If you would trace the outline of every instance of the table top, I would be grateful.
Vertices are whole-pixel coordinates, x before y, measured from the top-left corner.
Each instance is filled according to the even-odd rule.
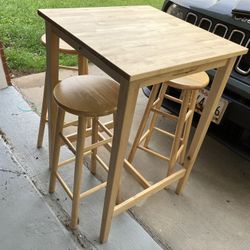
[[[222,38],[170,15],[154,8],[150,6],[128,6],[126,7],[106,7],[84,8],[46,9],[42,9],[38,10],[38,14],[55,27],[66,34],[77,42],[79,51],[82,49],[88,52],[87,58],[93,56],[120,74],[121,76],[129,81],[133,81],[156,76],[160,74],[165,74],[174,70],[180,70],[189,67],[194,67],[206,63],[211,63],[247,53],[247,49],[237,44]]]

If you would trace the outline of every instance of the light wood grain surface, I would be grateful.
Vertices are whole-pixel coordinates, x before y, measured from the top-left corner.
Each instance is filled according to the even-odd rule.
[[[96,56],[103,62],[120,73],[125,78],[131,81],[154,76],[189,66],[194,67],[202,63],[216,62],[219,59],[227,59],[230,55],[236,56],[247,52],[247,49],[220,37],[210,33],[149,6],[136,6],[131,7],[113,7],[93,8],[47,9],[39,10],[39,14],[49,21],[54,23],[56,27],[65,32],[71,37],[77,40],[80,45],[74,49],[79,50],[87,50],[89,59]]]
[[[92,75],[84,75],[80,76],[76,76],[65,79],[54,88],[54,96],[56,101],[62,108],[68,112],[78,115],[83,115],[89,117],[104,116],[115,112],[117,107],[117,102],[119,91],[119,84],[112,80],[104,77]]]

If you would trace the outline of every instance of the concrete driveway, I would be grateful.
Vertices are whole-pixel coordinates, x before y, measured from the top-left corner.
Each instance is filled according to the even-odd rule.
[[[207,136],[202,147],[188,183],[183,194],[179,196],[174,193],[174,185],[169,188],[158,193],[139,204],[130,210],[130,213],[139,224],[165,249],[249,249],[250,239],[250,163],[228,149],[213,139]],[[29,103],[34,111],[40,112],[44,79],[44,73],[40,73],[19,78],[12,80]],[[134,164],[147,178],[151,182],[158,180],[164,176],[166,172],[166,168],[165,163],[144,152],[137,151],[136,158]],[[142,188],[124,171],[122,182],[122,195],[125,199]],[[147,99],[141,91],[138,101],[129,146],[130,147],[136,132],[138,124],[146,104]],[[156,147],[164,152],[169,150],[169,144],[165,137],[156,135],[152,141],[152,147]],[[171,129],[174,125],[160,117],[157,124],[162,128],[167,127]],[[61,71],[61,78],[67,77],[76,73],[69,71]],[[91,65],[90,69],[90,73],[97,74],[104,74],[99,70]],[[103,172],[99,172],[99,179],[104,178]]]

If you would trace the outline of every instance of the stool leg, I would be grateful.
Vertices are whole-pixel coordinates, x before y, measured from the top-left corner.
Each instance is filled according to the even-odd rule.
[[[47,88],[45,83],[44,88],[42,104],[41,114],[39,128],[37,144],[37,148],[41,148],[42,146],[44,134],[45,124],[46,124],[47,108],[48,110],[47,101]]]
[[[144,130],[146,126],[147,121],[150,113],[151,108],[154,102],[161,84],[156,84],[158,85],[154,85],[151,91],[149,99],[145,110],[141,121],[136,135],[130,152],[128,157],[128,161],[131,162],[133,161],[135,154]],[[126,165],[125,163],[125,167],[126,169]]]
[[[37,148],[41,148],[43,143],[44,132],[46,121],[47,112],[48,108],[47,103],[47,88],[45,83],[44,88],[42,105],[40,122],[39,127],[38,137],[37,144]],[[80,55],[78,55],[78,75],[83,75],[88,74],[88,59]],[[88,128],[91,127],[91,121],[89,118],[88,123]]]
[[[169,163],[167,175],[168,177],[172,172],[173,168],[177,160],[177,153],[180,148],[181,139],[181,135],[182,136],[185,123],[185,119],[187,114],[187,110],[188,110],[191,93],[193,91],[187,90],[183,90],[184,94],[183,95],[183,102],[181,106],[181,111],[180,109],[178,121],[176,127],[174,140],[173,141],[171,150]]]
[[[87,75],[88,73],[88,60],[87,58],[82,56],[83,55],[78,54],[78,75]],[[91,118],[88,118],[87,121],[87,128],[90,128],[91,126]]]
[[[57,110],[57,121],[55,134],[55,138],[53,151],[52,158],[52,166],[50,179],[49,190],[50,193],[53,193],[55,190],[56,181],[57,173],[59,159],[60,149],[60,133],[62,132],[65,114],[65,111],[58,107]]]
[[[185,157],[186,153],[187,143],[188,145],[188,140],[192,123],[195,108],[198,92],[198,90],[193,90],[190,99],[189,110],[193,111],[192,112],[192,113],[188,119],[188,120],[185,125],[183,139],[183,143],[184,147],[180,157],[180,164],[183,164],[184,162]]]
[[[88,60],[87,58],[82,56],[83,55],[78,54],[78,75],[84,75],[88,74]]]
[[[151,120],[149,127],[149,132],[144,143],[144,147],[148,147],[148,145],[152,135],[154,126],[158,116],[158,113],[154,112],[152,117]],[[167,83],[163,83],[158,96],[159,100],[155,107],[157,108],[155,109],[160,109],[165,96],[165,93],[168,87]]]
[[[98,117],[94,117],[92,121],[93,121],[92,124],[92,144],[96,143],[98,140]],[[96,174],[96,162],[97,148],[93,148],[95,149],[92,149],[91,162],[91,172],[92,174]],[[89,122],[89,119],[88,120]]]
[[[92,121],[91,117],[90,119],[89,117],[87,120],[87,128],[91,128],[92,124],[91,120]]]
[[[74,175],[74,180],[73,195],[72,206],[71,217],[70,228],[75,229],[79,221],[79,214],[80,198],[81,188],[82,178],[83,158],[84,146],[85,142],[86,130],[86,118],[79,115],[78,126],[77,140],[76,151],[75,170]]]

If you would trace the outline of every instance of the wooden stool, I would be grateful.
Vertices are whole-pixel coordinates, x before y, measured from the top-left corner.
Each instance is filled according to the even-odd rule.
[[[204,72],[202,72],[169,81],[161,84],[155,85],[153,87],[143,116],[130,153],[128,158],[128,162],[125,162],[126,169],[132,173],[145,188],[148,187],[149,183],[137,173],[131,164],[134,158],[137,148],[141,149],[168,162],[168,167],[167,176],[171,175],[174,167],[178,160],[183,163],[187,146],[189,134],[191,126],[196,103],[198,90],[203,88],[209,84],[209,76]],[[169,157],[159,153],[154,150],[149,148],[149,144],[153,131],[157,131],[173,139],[170,155]],[[159,114],[169,119],[176,121],[175,133],[171,133],[154,126]],[[178,116],[171,114],[160,109],[164,98],[180,104],[181,106]],[[176,88],[181,90],[181,94],[179,98],[166,94],[168,87]],[[143,134],[151,111],[153,114],[149,126],[145,133]]]
[[[99,117],[111,114],[116,112],[118,95],[119,89],[119,85],[113,80],[98,76],[84,75],[86,76],[75,76],[64,80],[55,87],[54,92],[54,96],[55,100],[58,105],[58,111],[54,146],[52,158],[52,168],[50,180],[49,192],[52,193],[55,191],[56,179],[60,182],[65,191],[72,200],[72,207],[70,227],[74,229],[78,223],[80,198],[81,199],[97,191],[106,186],[106,182],[100,184],[80,194],[81,187],[83,159],[87,154],[91,154],[91,172],[95,174],[96,170],[96,160],[103,166],[105,170],[109,170],[107,166],[97,154],[97,147],[104,146],[111,150],[112,133],[98,120]],[[72,144],[63,134],[63,128],[65,111],[78,116],[78,128],[76,149]],[[58,167],[62,166],[72,161],[75,160],[75,169],[74,174],[73,193],[71,191],[58,172]],[[75,154],[73,158],[60,163],[59,160],[61,141],[62,139]],[[85,145],[85,139],[89,134],[92,135],[92,144],[88,146]],[[92,128],[87,128],[87,118],[92,118]],[[101,134],[100,129],[107,134],[108,138]]]
[[[72,67],[60,65],[59,64],[59,68],[74,70],[78,70],[78,75],[83,75],[88,74],[88,60],[84,57],[82,55],[78,54],[76,50],[75,50],[68,44],[61,39],[59,39],[59,52],[65,54],[77,55],[78,57],[78,67]],[[48,108],[47,105],[47,94],[46,83],[44,86],[43,100],[42,103],[41,116],[40,120],[38,136],[37,145],[38,148],[42,147],[45,125],[47,121],[46,117]],[[41,36],[41,41],[44,46],[46,46],[46,36],[45,34]],[[74,123],[65,124],[65,126],[75,125],[75,121]]]

